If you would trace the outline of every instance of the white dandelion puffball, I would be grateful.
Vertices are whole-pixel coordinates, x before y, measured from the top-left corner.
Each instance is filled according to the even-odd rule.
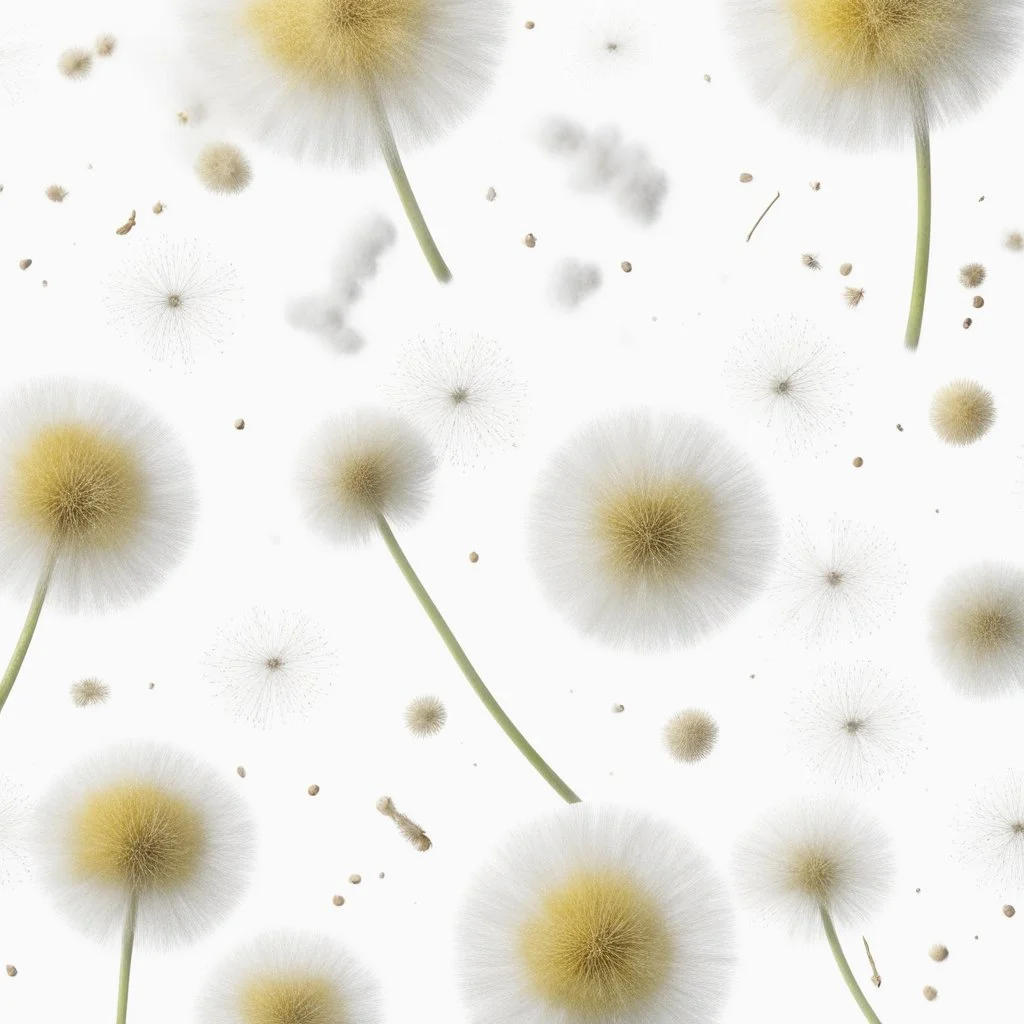
[[[514,832],[473,880],[462,910],[456,949],[461,985],[471,1024],[714,1024],[720,1017],[733,969],[734,914],[722,881],[706,858],[669,823],[627,810],[576,803]]]
[[[526,386],[517,379],[511,361],[496,342],[478,335],[442,331],[427,339],[416,339],[402,348],[391,380],[384,390],[386,397],[428,435],[437,454],[458,466],[467,467],[476,464],[489,453],[514,446]]]
[[[791,127],[833,143],[852,146],[899,143],[911,136],[916,127],[937,126],[956,121],[980,107],[1016,66],[1021,35],[1021,6],[1014,0],[729,0],[728,21],[737,46],[737,57],[757,96]]]
[[[958,858],[986,887],[1015,890],[1024,885],[1024,774],[1017,770],[1009,770],[978,784],[957,810],[952,829]]]
[[[40,46],[34,37],[21,26],[13,26],[8,22],[0,31],[0,96],[6,104],[14,105],[23,96],[26,84],[37,77],[41,62]]]
[[[812,533],[803,521],[797,520],[788,526],[783,539],[783,556],[775,589],[784,620],[801,632],[809,646],[860,639],[876,631],[894,612],[906,582],[906,569],[893,543],[872,525],[834,519],[820,532]]]
[[[131,397],[107,385],[64,378],[40,378],[5,396],[0,404],[0,579],[23,596],[31,595],[47,563],[56,556],[46,600],[69,610],[104,610],[129,603],[153,590],[184,554],[190,542],[197,508],[191,466],[170,428]]]
[[[917,703],[905,688],[892,679],[887,672],[864,662],[849,664],[833,664],[818,670],[794,699],[788,715],[790,747],[802,756],[809,770],[816,776],[823,774],[835,782],[861,788],[877,787],[905,767],[920,747],[921,718]]]
[[[389,119],[400,150],[445,134],[466,116],[489,85],[507,35],[507,9],[504,0],[182,0],[189,32],[189,56],[206,82],[211,98],[229,110],[247,130],[289,154],[323,163],[364,164],[377,152],[380,117]]]
[[[776,519],[770,494],[748,459],[717,429],[684,415],[635,410],[595,420],[558,449],[541,478],[530,513],[531,554],[543,591],[585,633],[609,643],[646,651],[688,645],[727,622],[756,596],[773,566],[777,541]]]
[[[273,613],[254,607],[249,612],[221,628],[211,649],[204,658],[204,670],[216,697],[234,718],[262,728],[304,720],[326,697],[337,669],[337,656],[319,627],[303,615],[287,612]]]
[[[1007,564],[982,563],[959,570],[942,583],[930,609],[930,641],[934,657],[945,677],[961,695],[975,700],[995,697],[1024,688],[1024,570]]]
[[[215,967],[200,1003],[198,1018],[200,1024],[378,1024],[383,1020],[379,984],[370,972],[346,949],[329,936],[306,932],[278,931],[262,935],[244,945]]]
[[[142,343],[156,360],[175,366],[190,368],[198,357],[217,351],[231,334],[231,319],[241,300],[239,281],[234,268],[214,258],[196,243],[185,241],[162,241],[126,263],[109,279],[106,303],[111,324],[123,334]]]
[[[353,544],[367,540],[376,530],[381,517],[400,525],[415,521],[425,509],[436,464],[428,441],[404,418],[365,407],[339,416],[322,424],[308,442],[306,456],[298,475],[299,497],[309,525],[329,539]]]
[[[0,887],[19,881],[29,872],[29,860],[27,855],[29,815],[29,801],[23,788],[7,777],[0,775]]]
[[[891,841],[879,822],[861,806],[843,799],[813,799],[789,803],[764,816],[736,847],[733,869],[741,898],[752,911],[781,921],[793,935],[821,935],[823,909],[838,927],[861,925],[882,907],[893,885],[894,865]]]
[[[256,850],[254,827],[244,802],[213,769],[166,745],[136,743],[95,754],[74,765],[44,798],[35,813],[35,844],[45,881],[58,908],[76,928],[104,942],[120,934],[132,899],[137,900],[137,944],[166,947],[192,941],[211,929],[232,910],[246,886]]]
[[[809,322],[790,316],[779,316],[751,325],[726,360],[725,374],[734,400],[757,425],[768,430],[778,446],[792,454],[821,449],[845,423],[850,413],[847,398],[852,383],[842,351]]]

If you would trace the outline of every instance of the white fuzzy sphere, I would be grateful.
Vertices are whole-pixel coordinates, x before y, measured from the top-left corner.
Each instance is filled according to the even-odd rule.
[[[513,832],[473,879],[461,910],[456,953],[462,991],[471,1024],[692,1024],[712,1024],[720,1019],[734,965],[734,914],[722,880],[703,854],[670,824],[632,810],[575,803]],[[638,1004],[616,1006],[610,998],[601,1012],[583,1014],[547,999],[531,981],[531,968],[523,954],[523,930],[552,897],[576,880],[588,877],[622,879],[645,907],[654,907],[665,929],[670,954],[660,984]],[[628,956],[628,943],[618,951]],[[612,912],[616,922],[627,919]]]
[[[907,142],[917,127],[937,127],[962,119],[980,107],[1013,70],[1019,57],[1022,28],[1022,7],[1018,0],[727,0],[727,21],[736,46],[737,60],[759,100],[772,109],[786,125],[830,143],[854,147]]]
[[[597,420],[576,434],[555,453],[541,477],[530,512],[531,558],[547,598],[583,631],[609,643],[645,651],[686,646],[727,622],[757,595],[772,569],[777,547],[777,523],[771,496],[751,462],[718,429],[683,415],[635,410]]]
[[[863,807],[846,799],[809,798],[782,805],[763,817],[737,845],[734,860],[734,874],[741,899],[752,911],[780,920],[793,934],[820,935],[822,931],[821,909],[826,909],[838,926],[859,926],[880,908],[892,887],[894,874],[892,844],[880,823]]]
[[[201,838],[188,872],[169,883],[139,890],[135,943],[142,947],[170,947],[192,942],[213,928],[234,908],[247,886],[255,855],[255,827],[245,802],[213,768],[174,747],[150,743],[133,743],[88,756],[72,766],[41,800],[34,813],[34,848],[43,883],[50,891],[57,908],[79,931],[105,942],[121,934],[131,897],[131,887],[121,882],[97,877],[83,869],[83,818],[97,796],[117,787],[151,787],[178,800],[198,822]]]
[[[264,934],[251,940],[215,966],[201,1000],[198,1017],[200,1024],[252,1024],[252,1014],[244,1012],[245,1006],[262,1012],[259,1022],[278,1019],[271,1013],[292,1010],[294,1015],[281,1016],[281,1022],[307,1020],[331,1024],[351,1021],[355,1024],[379,1024],[383,1019],[380,988],[376,979],[351,953],[328,936],[310,932],[280,930]],[[311,982],[310,989],[320,1000],[320,1005],[312,1005],[303,990],[303,981]],[[336,1006],[337,1014],[326,1016]]]
[[[121,519],[115,535],[98,540],[86,533],[62,543],[47,590],[47,604],[73,611],[103,611],[129,604],[156,589],[190,546],[198,507],[191,464],[171,428],[131,396],[107,385],[60,377],[37,379],[0,398],[0,580],[23,599],[31,596],[55,541],[48,518],[24,504],[26,465],[35,473],[49,472],[55,482],[61,473],[65,482],[90,468],[49,446],[49,459],[36,456],[40,442],[55,431],[77,431],[110,450],[130,468],[132,508]]]
[[[1012,565],[996,563],[982,563],[961,569],[946,579],[940,586],[930,609],[930,641],[934,658],[946,678],[961,695],[973,699],[988,699],[1024,688],[1024,570]]]
[[[183,0],[188,61],[214,104],[229,111],[243,130],[292,155],[325,164],[363,165],[379,153],[377,110],[385,112],[401,151],[443,135],[464,119],[488,88],[501,55],[509,24],[506,0]]]
[[[342,414],[320,425],[307,443],[305,456],[298,473],[299,496],[306,519],[316,531],[331,540],[349,543],[363,542],[376,532],[378,516],[383,516],[391,523],[401,525],[415,521],[426,508],[436,462],[428,440],[403,417],[372,409],[361,409]]]

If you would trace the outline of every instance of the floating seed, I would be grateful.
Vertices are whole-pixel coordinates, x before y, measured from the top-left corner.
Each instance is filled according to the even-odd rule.
[[[152,208],[152,212],[158,215],[162,213],[166,208],[165,204],[161,201],[157,201]]]
[[[611,708],[612,713],[622,713],[624,710],[624,706],[620,703],[614,703]]]
[[[233,425],[236,430],[243,430],[245,426],[245,421],[241,418],[236,418]]]
[[[973,322],[972,317],[966,317],[962,323],[962,328],[966,329],[970,328]]]
[[[26,270],[31,266],[33,262],[31,258],[27,258],[19,261],[19,268],[22,270]]]
[[[352,884],[356,885],[361,883],[362,879],[361,874],[355,873],[350,875],[348,881]]]
[[[1008,918],[1012,918],[1015,914],[1015,909],[1013,905],[1006,904],[1002,907],[1002,911],[1004,915]]]
[[[703,76],[704,81],[710,83],[711,81],[711,77],[709,74],[705,73]]]
[[[241,778],[245,778],[247,773],[245,767],[240,764],[236,769],[237,774]]]
[[[985,267],[979,263],[969,263],[960,268],[959,275],[961,283],[965,288],[972,289],[976,289],[983,283],[986,278],[987,274]]]
[[[853,459],[852,463],[855,468],[859,468],[863,466],[863,458],[858,456]]]
[[[972,304],[975,309],[984,307],[985,302],[984,298],[979,295],[973,296]]]
[[[136,211],[133,209],[128,219],[125,223],[115,230],[115,233],[122,236],[128,234],[136,224]]]
[[[933,961],[940,962],[945,960],[949,954],[948,948],[941,944],[934,944],[929,949],[928,954]]]
[[[846,262],[840,265],[839,272],[842,276],[848,276],[852,271],[853,267],[852,263]]]
[[[821,188],[821,181],[813,181],[809,183],[809,187],[814,191],[819,191]]]
[[[320,789],[319,785],[313,784],[308,787],[307,792],[309,796],[315,796],[319,793]]]
[[[524,24],[524,27],[528,30],[532,30],[535,26],[535,22],[531,20],[527,20]]]
[[[627,261],[622,261],[620,265],[621,270],[625,273],[631,273],[633,268],[631,262]]]
[[[525,246],[529,248],[533,248],[536,244],[536,237],[532,233],[528,233],[523,240]]]
[[[494,201],[497,194],[495,189],[491,186],[492,187],[488,187],[485,197],[487,201]]]
[[[934,1001],[937,996],[937,990],[931,985],[923,987],[922,993],[925,999],[929,1001]]]
[[[46,188],[45,193],[46,197],[51,201],[57,203],[62,203],[69,193],[58,184],[52,184]]]
[[[345,902],[345,898],[339,894],[335,894],[332,898],[333,905],[338,907],[343,906]]]
[[[816,255],[811,253],[805,253],[801,255],[801,263],[806,267],[813,270],[821,270],[821,264]]]
[[[479,554],[475,551],[471,551],[469,555],[469,561],[472,563],[476,563],[479,559]]]
[[[900,423],[896,423],[896,428],[899,432],[903,432],[903,428],[904,429]]]
[[[8,976],[14,978],[18,973],[17,967],[12,964],[7,964],[5,969]]]
[[[750,183],[753,179],[753,175],[747,172],[744,172],[739,175],[739,181],[742,183]]]
[[[844,298],[847,305],[851,308],[856,308],[864,298],[865,292],[863,288],[857,288],[847,287],[844,291]]]

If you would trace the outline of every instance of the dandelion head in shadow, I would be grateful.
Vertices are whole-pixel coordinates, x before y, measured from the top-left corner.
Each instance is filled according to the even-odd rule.
[[[204,658],[204,672],[213,689],[215,697],[235,719],[264,729],[304,720],[327,695],[338,667],[337,655],[318,626],[302,614],[253,609],[220,629],[213,645]]]
[[[464,999],[473,1024],[499,1020],[558,1020],[570,1024],[599,1020],[620,1023],[641,1020],[650,1024],[707,1024],[719,1020],[733,963],[733,920],[728,898],[716,873],[689,841],[664,822],[620,809],[577,805],[515,832],[474,880],[462,909],[457,951]]]
[[[811,323],[794,317],[779,316],[770,320],[753,324],[727,358],[725,372],[733,399],[759,425],[770,431],[779,447],[792,454],[821,449],[846,422],[849,415],[848,396],[852,383],[846,361],[841,351]]]
[[[876,631],[893,614],[906,582],[906,569],[893,543],[871,525],[834,519],[820,535],[813,535],[804,522],[797,520],[787,528],[783,542],[783,556],[775,589],[781,604],[784,621],[802,634],[810,646],[860,639]]]
[[[931,605],[929,638],[934,658],[944,676],[960,695],[973,699],[988,699],[1024,688],[1024,569],[1001,563],[980,563],[959,570],[942,582]]]
[[[554,454],[542,476],[530,512],[531,559],[548,599],[585,633],[612,643],[646,651],[689,645],[731,619],[759,593],[775,561],[777,528],[771,497],[753,466],[718,430],[686,416],[635,410],[597,420],[580,431]]]
[[[88,678],[71,684],[69,689],[70,697],[74,706],[80,708],[90,707],[104,703],[110,698],[110,686],[96,678]]]
[[[386,397],[426,433],[439,457],[465,468],[477,464],[488,454],[514,446],[526,391],[525,386],[517,377],[512,362],[496,342],[478,335],[442,331],[427,339],[417,339],[406,344],[400,352],[392,378],[384,389]]]
[[[278,931],[258,936],[234,951],[213,970],[201,1000],[198,1019],[203,1024],[379,1024],[383,1019],[379,984],[371,973],[348,951],[329,936],[306,932]]]
[[[139,341],[155,359],[173,366],[189,368],[202,356],[219,350],[232,333],[231,320],[241,300],[239,280],[233,267],[214,258],[196,242],[164,240],[146,248],[140,256],[128,262],[109,279],[106,300],[110,322],[123,334]]]
[[[816,671],[792,702],[787,718],[790,747],[802,757],[810,771],[817,775],[824,775],[837,784],[859,788],[876,788],[905,768],[921,746],[921,717],[917,703],[906,689],[890,677],[888,673],[867,663],[858,662],[851,664],[833,664]]]

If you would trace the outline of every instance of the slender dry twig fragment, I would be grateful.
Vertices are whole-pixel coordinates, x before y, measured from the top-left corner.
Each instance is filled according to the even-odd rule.
[[[775,196],[761,214],[746,237],[746,241],[749,242],[754,232],[768,212],[779,198],[781,193],[777,191]]]
[[[866,937],[862,936],[862,940],[864,945],[868,960],[873,972],[870,980],[875,987],[879,988],[881,984],[881,978],[879,974]]]
[[[425,852],[431,848],[432,842],[422,828],[405,815],[397,810],[390,796],[383,796],[377,802],[376,807],[380,813],[390,818],[396,825],[403,836],[421,852]]]
[[[125,235],[129,233],[136,224],[136,211],[133,209],[127,221],[114,232],[118,235]]]

